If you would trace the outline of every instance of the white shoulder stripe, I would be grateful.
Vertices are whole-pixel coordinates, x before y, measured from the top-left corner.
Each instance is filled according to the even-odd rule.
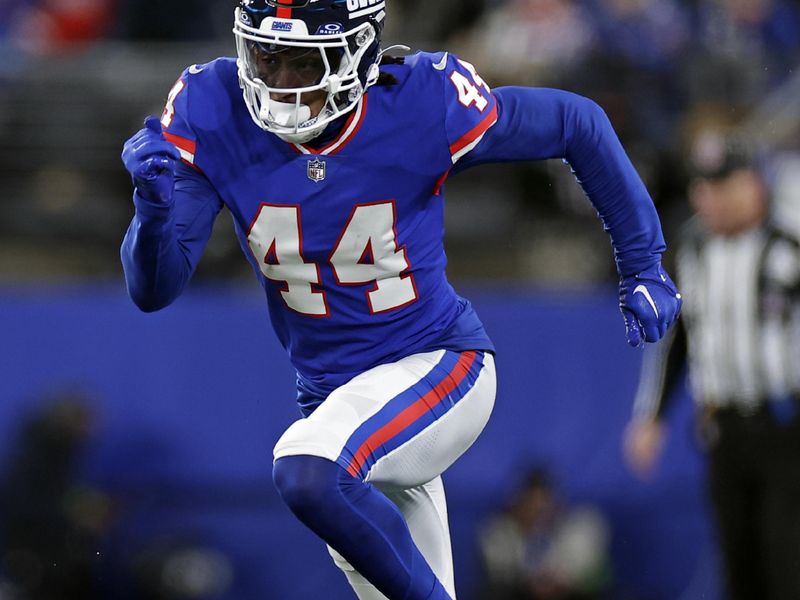
[[[194,164],[194,158],[195,158],[194,154],[190,152],[179,147],[178,148],[179,152],[182,158],[191,164]]]
[[[484,137],[485,133],[479,136],[476,140],[463,148],[457,152],[452,156],[452,161],[454,165],[464,156],[470,152],[480,144]]]

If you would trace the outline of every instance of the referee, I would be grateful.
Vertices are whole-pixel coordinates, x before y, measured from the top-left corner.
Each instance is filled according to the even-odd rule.
[[[677,253],[677,281],[685,299],[681,327],[674,328],[671,336],[645,354],[632,420],[626,432],[626,458],[633,471],[642,476],[651,471],[661,453],[665,432],[662,422],[673,389],[687,366],[691,391],[697,406],[698,430],[709,454],[709,483],[730,600],[800,600],[800,360],[800,244],[771,219],[769,191],[759,166],[743,145],[712,131],[698,137],[692,157],[694,176],[689,188],[689,199],[696,216],[687,224]]]

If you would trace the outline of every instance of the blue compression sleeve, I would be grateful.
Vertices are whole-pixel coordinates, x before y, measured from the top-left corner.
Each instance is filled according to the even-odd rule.
[[[215,191],[203,176],[183,165],[179,165],[176,174],[175,186],[171,205],[158,205],[145,200],[135,193],[133,198],[136,212],[122,243],[121,255],[129,296],[142,311],[151,312],[166,307],[176,299],[184,289],[195,269],[211,234],[214,220],[223,206]]]
[[[273,470],[273,478],[283,500],[301,521],[338,552],[363,576],[390,600],[452,600],[414,543],[403,515],[393,503],[371,485],[353,477],[335,462],[314,456],[288,456],[276,460]]]
[[[572,93],[553,89],[508,87],[493,90],[498,102],[498,121],[486,134],[480,144],[454,167],[454,173],[482,163],[561,158],[568,162],[610,234],[619,273],[624,276],[638,273],[656,264],[666,248],[659,219],[651,198],[624,150],[605,113],[595,102]]]

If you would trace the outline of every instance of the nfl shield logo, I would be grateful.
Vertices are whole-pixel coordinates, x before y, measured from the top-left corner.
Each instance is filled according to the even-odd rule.
[[[308,168],[307,172],[309,179],[317,183],[323,181],[326,177],[326,163],[319,159],[315,159],[308,162]]]

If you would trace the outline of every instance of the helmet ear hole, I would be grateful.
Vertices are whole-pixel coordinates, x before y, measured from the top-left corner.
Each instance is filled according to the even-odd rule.
[[[361,48],[371,43],[375,38],[375,30],[373,26],[371,26],[364,30],[357,35],[355,39],[355,42],[358,48]]]

